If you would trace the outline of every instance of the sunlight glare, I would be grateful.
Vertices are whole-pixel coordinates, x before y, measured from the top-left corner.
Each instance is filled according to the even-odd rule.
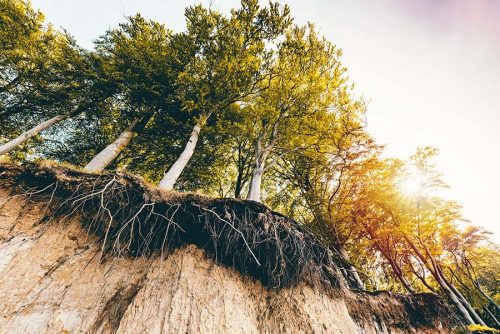
[[[418,194],[420,190],[420,181],[416,179],[412,178],[408,178],[401,183],[401,191],[405,193],[406,194],[411,195]]]
[[[421,194],[424,189],[424,176],[414,170],[413,172],[407,174],[401,181],[399,185],[400,191],[407,195],[413,196]]]

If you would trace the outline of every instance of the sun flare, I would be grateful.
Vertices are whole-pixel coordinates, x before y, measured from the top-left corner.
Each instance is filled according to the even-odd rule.
[[[400,188],[403,193],[411,195],[417,194],[419,193],[421,189],[420,182],[418,179],[416,179],[410,178],[412,179],[407,179],[402,182]]]
[[[408,174],[401,180],[399,184],[399,188],[402,193],[407,195],[414,196],[420,194],[421,194],[424,189],[424,176],[417,172],[413,172]]]

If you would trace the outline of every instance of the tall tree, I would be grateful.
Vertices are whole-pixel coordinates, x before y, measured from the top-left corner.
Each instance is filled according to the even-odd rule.
[[[350,240],[353,229],[349,219],[350,199],[354,192],[356,173],[361,174],[365,171],[360,166],[367,164],[362,162],[379,150],[364,130],[364,118],[365,106],[363,102],[352,97],[349,86],[345,84],[333,90],[334,99],[327,110],[313,118],[307,127],[301,126],[301,134],[295,138],[303,143],[309,142],[304,150],[298,150],[285,157],[276,172],[299,192],[293,195],[302,200],[302,205],[310,217],[306,221],[343,262],[344,273],[349,282],[357,288],[362,288],[363,284],[350,258],[345,246]]]
[[[255,123],[255,129],[253,134],[255,155],[254,166],[247,199],[261,202],[261,190],[262,178],[265,171],[274,166],[276,160],[284,155],[296,150],[303,150],[307,144],[307,132],[311,132],[311,122],[317,122],[335,101],[336,91],[344,83],[343,70],[339,60],[340,51],[327,41],[317,36],[313,26],[309,24],[308,28],[295,26],[288,30],[284,41],[279,44],[277,55],[271,70],[272,77],[268,83],[269,87],[261,91],[256,98],[249,102],[246,108],[249,120]]]
[[[165,174],[159,184],[162,189],[171,190],[192,156],[198,141],[201,129],[205,126],[212,114],[222,112],[233,103],[237,102],[254,93],[262,87],[261,82],[265,81],[269,76],[266,68],[271,51],[265,46],[282,34],[284,30],[290,23],[289,11],[286,6],[282,8],[276,3],[270,3],[268,7],[260,7],[257,0],[243,0],[240,9],[232,11],[229,18],[215,11],[198,6],[191,7],[186,10],[187,28],[186,34],[195,50],[194,55],[184,70],[179,76],[179,96],[183,103],[183,109],[194,114],[196,121],[186,146],[178,158]]]
[[[461,317],[469,324],[486,324],[471,304],[458,289],[444,270],[444,255],[443,248],[439,241],[443,232],[456,225],[461,218],[460,207],[454,202],[437,197],[435,193],[440,188],[444,186],[441,176],[430,161],[437,153],[435,149],[430,148],[418,149],[416,153],[406,164],[397,160],[375,171],[373,182],[363,182],[361,196],[356,198],[354,215],[356,222],[364,226],[364,231],[371,241],[373,247],[383,255],[389,262],[396,276],[409,291],[413,290],[414,286],[409,285],[408,276],[416,271],[409,271],[404,268],[412,269],[414,264],[420,263],[427,272],[432,276],[442,292],[455,307]],[[426,286],[430,286],[427,281],[422,280],[423,275],[417,275],[422,283]],[[397,267],[394,264],[394,259],[398,259]],[[392,248],[392,253],[385,251]],[[414,256],[408,256],[410,252]],[[392,247],[397,244],[397,248]]]
[[[173,104],[174,98],[177,59],[172,55],[170,42],[171,34],[163,25],[137,15],[128,18],[127,22],[120,24],[119,28],[110,30],[96,42],[96,56],[100,64],[102,75],[100,79],[106,84],[117,88],[113,96],[113,102],[119,109],[120,124],[125,124],[125,128],[114,141],[93,157],[83,169],[93,172],[99,172],[103,170],[127,147],[132,139],[147,126],[147,125],[159,112],[170,113],[169,107]]]
[[[31,8],[29,2],[18,0],[0,2],[1,9],[0,20],[2,25],[0,55],[0,125],[2,132],[12,135],[19,134],[19,129],[34,126],[0,147],[0,155],[7,153],[51,126],[81,113],[92,109],[95,102],[100,96],[96,93],[91,93],[93,72],[88,54],[78,47],[71,37],[54,29],[49,25],[44,24],[43,15]]]

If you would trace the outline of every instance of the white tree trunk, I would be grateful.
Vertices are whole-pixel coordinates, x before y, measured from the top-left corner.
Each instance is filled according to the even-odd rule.
[[[476,324],[476,323],[472,318],[470,314],[460,301],[458,298],[440,276],[438,272],[435,277],[441,287],[449,297],[454,305],[455,305],[462,315],[468,324],[471,325]]]
[[[354,287],[361,290],[365,290],[365,286],[359,275],[358,271],[357,270],[353,265],[349,265],[345,274],[349,276],[345,278],[349,280],[356,286]],[[343,259],[344,259],[346,263],[350,263],[350,257],[343,246],[340,246],[340,241],[339,244],[339,249],[338,251]]]
[[[261,188],[262,178],[264,171],[264,170],[263,166],[257,166],[253,171],[248,194],[247,196],[247,200],[253,200],[251,201],[261,202]]]
[[[440,269],[439,273],[445,282],[461,302],[463,306],[467,309],[472,318],[479,324],[485,326],[486,326],[485,322],[482,319],[477,313],[470,303],[467,300],[454,285],[444,278],[444,273],[443,275]]]
[[[189,139],[183,151],[179,157],[166,173],[160,182],[158,187],[165,190],[172,190],[179,177],[194,153],[195,148],[198,141],[199,135],[201,130],[201,126],[198,122],[194,127],[191,134]]]
[[[492,304],[493,304],[496,309],[500,311],[500,308],[498,304],[487,294],[484,291],[481,287],[479,283],[476,278],[473,284],[482,295]]]
[[[441,275],[439,269],[427,248],[424,249],[427,253],[431,262],[430,266],[427,260],[414,244],[407,236],[405,238],[408,244],[415,252],[418,257],[431,273],[443,291],[448,297],[462,315],[464,320],[470,325],[476,324],[468,311],[464,306],[459,299],[448,285]]]
[[[268,147],[263,148],[262,143],[262,136],[258,138],[256,145],[255,158],[255,166],[252,173],[252,177],[250,182],[249,189],[247,196],[247,200],[255,201],[261,203],[261,190],[262,178],[265,171],[266,160],[268,156],[273,148],[274,142],[267,146]]]
[[[266,170],[265,166],[267,158],[273,149],[277,139],[278,131],[281,119],[283,115],[281,113],[278,119],[274,124],[270,136],[269,142],[264,146],[265,130],[260,134],[255,144],[255,167],[253,171],[248,193],[247,196],[247,200],[252,200],[257,202],[261,202],[261,186],[263,174]],[[272,161],[270,165],[274,164]]]
[[[91,160],[84,168],[85,171],[90,172],[101,172],[121,153],[130,142],[136,134],[134,129],[139,119],[134,119],[130,125],[124,130],[114,142],[110,144],[106,147]]]
[[[33,137],[42,131],[56,124],[61,121],[66,119],[70,117],[70,113],[65,115],[58,115],[48,120],[43,122],[29,130],[25,132],[16,138],[0,146],[0,156],[9,152],[15,148],[22,144],[29,139]]]

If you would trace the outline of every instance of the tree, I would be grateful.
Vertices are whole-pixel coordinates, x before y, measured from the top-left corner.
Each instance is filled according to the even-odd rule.
[[[459,290],[471,300],[471,304],[477,309],[482,309],[484,314],[484,319],[490,319],[493,326],[500,327],[499,317],[500,313],[500,307],[498,301],[495,300],[495,295],[498,288],[498,278],[500,274],[494,265],[492,266],[489,262],[499,257],[498,250],[488,242],[488,233],[482,229],[476,226],[469,226],[463,231],[456,228],[448,228],[441,233],[441,240],[443,250],[447,252],[448,257],[445,269],[451,276],[450,280],[456,282]],[[484,287],[481,281],[485,282]],[[486,271],[486,275],[482,274]]]
[[[342,77],[343,71],[339,60],[340,52],[330,43],[318,37],[313,26],[309,24],[308,28],[295,26],[288,30],[284,41],[278,45],[278,53],[271,70],[272,76],[269,81],[265,83],[268,87],[260,92],[257,97],[248,102],[244,109],[247,113],[247,118],[255,123],[255,129],[253,134],[255,155],[253,172],[247,199],[261,202],[261,188],[262,178],[265,171],[274,166],[276,160],[292,151],[304,149],[307,141],[307,128],[321,116],[316,114],[326,113],[330,105],[334,103],[335,92],[344,81]]]
[[[241,9],[233,10],[228,18],[214,11],[206,9],[199,5],[191,7],[186,10],[187,27],[187,35],[195,49],[194,55],[178,77],[179,93],[179,98],[182,102],[184,110],[195,114],[196,121],[186,146],[178,158],[166,173],[158,185],[161,189],[171,190],[192,156],[198,141],[201,129],[205,126],[212,114],[223,112],[228,106],[253,94],[261,87],[260,83],[266,80],[269,75],[266,69],[270,52],[265,45],[282,34],[283,30],[290,24],[289,9],[285,6],[281,11],[278,4],[270,3],[269,7],[261,8],[256,0],[243,0]]]
[[[364,169],[360,168],[378,148],[364,130],[364,120],[365,106],[363,100],[356,100],[351,94],[351,87],[346,84],[342,84],[332,90],[333,97],[328,109],[320,113],[315,113],[315,117],[308,122],[300,125],[299,135],[295,137],[296,143],[302,142],[308,148],[294,151],[290,154],[283,156],[275,171],[280,181],[280,189],[286,184],[291,186],[290,195],[298,199],[291,204],[295,207],[302,207],[302,212],[308,212],[301,220],[314,230],[318,238],[322,239],[327,246],[335,252],[343,264],[344,274],[351,285],[361,289],[364,285],[346,250],[346,244],[350,242],[353,227],[348,218],[352,192],[355,185],[355,175],[364,173]],[[286,209],[287,214],[297,214]],[[283,201],[283,197],[279,196],[277,201]]]
[[[75,116],[85,111],[91,110],[101,95],[95,91],[91,92],[93,71],[88,54],[78,47],[71,37],[55,30],[50,26],[44,25],[43,15],[32,9],[28,2],[18,0],[1,2],[1,13],[0,20],[2,24],[0,60],[0,121],[3,132],[13,135],[19,134],[19,129],[36,125],[0,147],[0,155],[6,154],[42,131],[62,121]]]
[[[128,18],[128,22],[121,24],[119,28],[110,30],[96,42],[96,56],[99,60],[103,83],[117,88],[113,98],[113,102],[119,110],[120,123],[126,123],[125,128],[115,140],[96,155],[92,159],[83,169],[93,172],[101,172],[127,147],[132,139],[160,112],[169,113],[169,109],[174,103],[174,83],[177,75],[176,68],[177,63],[171,52],[171,33],[161,24],[145,19],[139,15]]]
[[[444,232],[456,227],[457,222],[461,220],[460,206],[454,202],[440,198],[435,195],[436,190],[444,186],[441,176],[430,161],[437,153],[436,149],[428,148],[418,149],[406,164],[396,161],[390,169],[382,168],[378,171],[374,184],[366,183],[362,202],[357,202],[355,216],[357,222],[363,222],[365,232],[376,249],[381,252],[391,265],[395,274],[407,290],[411,291],[415,288],[409,285],[404,267],[412,269],[414,264],[419,263],[423,266],[424,270],[430,273],[446,297],[450,300],[464,320],[469,324],[485,324],[474,308],[452,282],[443,269],[445,260],[443,247],[439,242]],[[424,285],[430,287],[423,275],[417,275],[415,270],[411,270],[420,280]],[[411,192],[404,193],[405,184],[409,179],[412,183]],[[400,259],[398,265],[394,265],[394,259]],[[392,253],[385,251],[393,247]],[[396,237],[397,244],[393,243]],[[375,217],[374,212],[379,213]]]

